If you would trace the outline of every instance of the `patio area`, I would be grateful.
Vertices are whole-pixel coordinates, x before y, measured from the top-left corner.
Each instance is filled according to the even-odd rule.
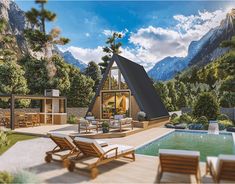
[[[157,157],[136,155],[136,162],[128,162],[130,160],[120,159],[99,167],[100,174],[95,180],[91,180],[90,177],[78,171],[71,173],[66,169],[58,162],[53,162],[49,164],[45,163],[44,160],[45,152],[53,148],[54,144],[49,138],[39,138],[17,143],[0,157],[0,170],[14,171],[20,169],[26,169],[36,173],[42,182],[51,183],[111,183],[156,183],[157,170],[159,161]],[[142,132],[140,132],[130,136],[121,138],[104,139],[109,143],[130,145],[136,147],[140,146],[147,142],[172,131],[173,130],[162,128],[153,128]],[[194,176],[181,175],[177,174],[164,174],[161,182],[171,182],[184,183],[195,182]],[[213,182],[210,176],[205,176],[205,163],[201,163],[202,183],[208,183]]]

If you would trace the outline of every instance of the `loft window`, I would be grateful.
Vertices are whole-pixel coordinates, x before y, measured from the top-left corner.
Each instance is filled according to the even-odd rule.
[[[108,76],[105,81],[103,86],[103,90],[115,90],[128,89],[128,87],[123,76],[120,71],[115,62],[114,63],[109,72]]]

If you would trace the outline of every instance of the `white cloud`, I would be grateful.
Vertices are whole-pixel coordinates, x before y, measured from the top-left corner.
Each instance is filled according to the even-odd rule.
[[[220,24],[221,20],[225,18],[225,11],[217,10],[218,11],[210,12],[207,11],[201,12],[199,10],[198,15],[183,16],[185,15],[176,15],[172,18],[177,22],[175,27],[171,28],[166,28],[150,26],[149,27],[141,28],[134,33],[132,32],[130,36],[129,41],[134,44],[134,48],[121,48],[122,53],[121,55],[130,59],[144,66],[147,71],[158,61],[168,56],[186,56],[189,44],[194,40],[198,40],[204,35],[212,28],[216,27]],[[92,49],[90,48],[85,48],[70,46],[65,50],[68,50],[78,59],[86,63],[92,60],[98,63],[103,61],[101,59],[105,54],[102,49],[102,45]],[[115,31],[111,30],[104,30],[103,33],[104,35],[109,36]],[[125,36],[129,31],[127,29],[126,30],[119,32]]]
[[[133,32],[128,40],[136,46],[137,46],[137,55],[142,61],[156,62],[168,56],[186,56],[189,44],[194,40],[198,40],[204,35],[212,28],[216,27],[220,24],[221,20],[225,18],[226,12],[221,10],[217,10],[213,12],[203,11],[205,12],[198,12],[198,15],[189,15],[191,16],[178,15],[172,16],[177,23],[175,27],[169,28],[155,27],[151,26],[143,28],[141,28],[134,33]]]
[[[90,37],[90,34],[89,33],[85,33],[86,38],[87,37]]]
[[[102,61],[101,59],[104,54],[101,46],[99,46],[93,49],[89,48],[84,48],[72,46],[71,46],[66,49],[62,50],[63,52],[66,51],[70,51],[76,59],[80,60],[81,61],[82,61],[87,64],[91,61],[94,61],[98,63]]]
[[[126,29],[123,31],[118,31],[106,29],[104,31],[103,29],[103,34],[106,36],[110,36],[115,32],[116,32],[122,35],[123,37],[129,32],[128,29]]]

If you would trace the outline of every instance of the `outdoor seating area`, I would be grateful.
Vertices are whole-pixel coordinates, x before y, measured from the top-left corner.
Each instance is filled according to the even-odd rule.
[[[107,133],[110,131],[117,131],[121,132],[127,130],[133,130],[134,126],[133,119],[124,117],[124,115],[114,115],[113,119],[111,116],[109,119],[97,119],[93,116],[87,116],[84,118],[80,118],[78,121],[78,132],[81,133],[83,129],[87,135],[87,133],[91,133],[91,131],[99,132],[99,130],[102,130],[104,134],[105,133]],[[106,129],[104,129],[104,125]],[[106,132],[105,131],[105,130],[108,131]]]

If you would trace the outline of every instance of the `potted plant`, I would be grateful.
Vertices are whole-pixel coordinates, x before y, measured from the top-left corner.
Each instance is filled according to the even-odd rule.
[[[138,121],[145,121],[146,119],[146,113],[142,111],[140,111],[139,113],[138,111],[137,117]]]
[[[107,122],[103,122],[102,125],[102,129],[103,133],[108,133],[109,131],[109,123]]]

